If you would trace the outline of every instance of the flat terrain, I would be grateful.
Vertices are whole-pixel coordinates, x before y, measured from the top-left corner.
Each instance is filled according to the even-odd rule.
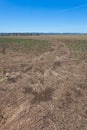
[[[0,37],[0,130],[87,130],[87,35],[43,35],[41,36],[28,36],[20,37],[22,36],[14,37]]]

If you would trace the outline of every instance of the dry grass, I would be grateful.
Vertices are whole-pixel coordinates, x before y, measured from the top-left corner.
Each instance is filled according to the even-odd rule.
[[[29,39],[43,39],[47,40],[45,39],[50,40],[87,40],[87,35],[74,35],[70,34],[72,35],[47,35],[33,36],[2,36],[5,38],[9,38],[7,37],[12,38],[21,38],[26,39],[24,38]],[[0,37],[2,37],[1,35]]]

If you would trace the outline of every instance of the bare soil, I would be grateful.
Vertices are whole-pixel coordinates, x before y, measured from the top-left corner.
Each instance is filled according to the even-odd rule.
[[[64,43],[57,40],[57,37],[55,41],[53,38],[49,39],[51,45],[47,51],[39,55],[36,55],[32,53],[28,53],[16,52],[9,50],[8,49],[5,55],[1,54],[0,55],[0,130],[87,130],[87,59],[77,59],[72,57],[71,52]]]

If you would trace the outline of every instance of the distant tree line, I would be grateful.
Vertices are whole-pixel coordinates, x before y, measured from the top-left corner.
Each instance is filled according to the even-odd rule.
[[[0,33],[0,36],[35,36],[33,35],[38,36],[41,34],[37,33]]]

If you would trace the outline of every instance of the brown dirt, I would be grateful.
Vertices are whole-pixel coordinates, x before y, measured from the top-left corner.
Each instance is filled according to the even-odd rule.
[[[5,54],[7,55],[0,54],[0,130],[86,130],[87,128],[87,64],[86,60],[77,60],[71,57],[70,52],[64,43],[58,42],[59,43],[54,42],[49,50],[39,56],[32,55],[27,53],[20,53],[9,51]],[[54,38],[52,41],[53,42]]]

